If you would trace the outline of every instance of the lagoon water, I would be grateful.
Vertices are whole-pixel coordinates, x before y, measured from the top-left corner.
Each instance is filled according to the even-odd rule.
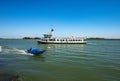
[[[120,81],[120,40],[88,40],[86,45],[78,44],[47,44],[49,45],[41,44],[37,44],[37,41],[35,40],[0,40],[0,46],[2,46],[2,52],[0,52],[0,81],[12,81],[10,80],[6,80],[6,76],[9,79],[8,77],[14,75],[18,75],[19,77],[19,81]],[[33,56],[26,53],[25,51],[31,47],[44,49],[47,51],[41,55],[37,56]]]

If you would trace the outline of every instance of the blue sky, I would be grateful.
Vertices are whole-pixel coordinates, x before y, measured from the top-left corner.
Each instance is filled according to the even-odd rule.
[[[52,25],[53,25],[54,31],[54,36],[59,37],[68,37],[72,36],[83,37],[85,36],[90,37],[96,37],[115,38],[120,38],[120,0],[0,0],[0,38],[17,38],[28,37],[43,37],[41,36],[45,33],[48,33],[50,30]]]

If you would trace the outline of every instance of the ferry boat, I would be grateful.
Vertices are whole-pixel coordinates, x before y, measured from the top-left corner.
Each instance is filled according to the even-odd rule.
[[[38,43],[43,44],[85,44],[88,43],[84,40],[86,40],[86,38],[82,38],[78,37],[74,38],[76,37],[63,38],[53,38],[52,35],[53,37],[52,32],[55,30],[51,29],[50,33],[46,34],[42,34],[44,35],[43,39],[42,37],[41,40],[38,40]]]

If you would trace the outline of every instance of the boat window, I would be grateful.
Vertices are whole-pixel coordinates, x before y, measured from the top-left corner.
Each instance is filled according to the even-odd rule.
[[[55,41],[55,39],[51,39],[48,41]]]

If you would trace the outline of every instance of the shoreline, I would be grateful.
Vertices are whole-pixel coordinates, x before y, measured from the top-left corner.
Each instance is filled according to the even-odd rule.
[[[16,38],[4,38],[0,39],[1,40],[41,40],[39,39],[28,39]]]
[[[120,38],[87,38],[87,40],[120,40]]]
[[[85,40],[120,40],[120,38],[88,38]],[[35,39],[33,38],[29,39],[17,38],[0,38],[0,40],[41,40],[39,39]]]

